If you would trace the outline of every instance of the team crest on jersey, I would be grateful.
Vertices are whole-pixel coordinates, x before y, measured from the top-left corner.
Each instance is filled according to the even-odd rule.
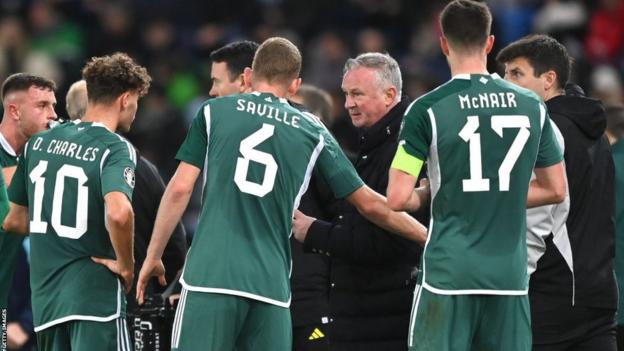
[[[135,175],[134,170],[129,167],[126,167],[124,170],[123,174],[124,178],[128,185],[132,188],[134,188],[135,184]]]

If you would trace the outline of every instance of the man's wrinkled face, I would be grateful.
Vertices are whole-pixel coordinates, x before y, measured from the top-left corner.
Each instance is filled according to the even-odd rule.
[[[55,112],[56,100],[54,92],[51,90],[39,88],[32,85],[26,92],[18,92],[17,107],[18,124],[20,132],[28,139],[33,135],[44,130],[48,129],[48,122],[57,119],[57,115]]]
[[[373,125],[383,117],[387,113],[388,109],[387,97],[379,83],[379,79],[376,72],[372,69],[364,67],[357,67],[347,72],[343,78],[342,85],[342,89],[345,95],[345,106],[351,118],[353,125],[358,128],[369,127]]]
[[[242,72],[236,79],[232,80],[230,78],[229,70],[226,62],[212,62],[211,74],[212,86],[209,95],[211,96],[218,97],[241,93],[242,91]]]
[[[536,77],[535,72],[533,67],[527,59],[523,57],[518,57],[506,63],[505,64],[505,79],[522,87],[531,90],[543,98],[545,97],[545,75],[541,75]]]

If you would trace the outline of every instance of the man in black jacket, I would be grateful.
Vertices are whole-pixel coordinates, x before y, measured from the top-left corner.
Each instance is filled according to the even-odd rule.
[[[562,133],[564,145],[564,156],[568,181],[569,212],[551,211],[551,221],[562,222],[562,226],[549,226],[553,233],[545,233],[543,255],[537,260],[535,272],[531,275],[529,291],[534,350],[615,350],[615,315],[617,307],[617,292],[614,274],[614,168],[609,143],[605,134],[606,118],[604,109],[600,101],[587,98],[578,86],[567,84],[570,68],[570,59],[564,46],[552,38],[544,35],[536,35],[521,39],[504,48],[497,56],[498,61],[505,64],[505,78],[535,92],[545,100],[551,119]]]
[[[368,221],[352,206],[342,200],[338,205],[338,212],[332,223],[296,214],[299,219],[306,217],[305,226],[294,228],[295,236],[304,243],[304,249],[330,258],[330,292],[331,350],[352,350],[407,350],[407,333],[416,273],[421,251],[420,245],[388,232]],[[360,148],[355,164],[358,173],[368,186],[381,193],[385,193],[388,181],[388,170],[398,143],[397,138],[404,112],[410,103],[401,96],[401,74],[397,62],[388,55],[377,53],[366,53],[346,61],[342,86],[346,99],[345,106],[351,116],[352,122],[360,131]],[[427,223],[427,209],[423,209],[417,219],[422,223]]]

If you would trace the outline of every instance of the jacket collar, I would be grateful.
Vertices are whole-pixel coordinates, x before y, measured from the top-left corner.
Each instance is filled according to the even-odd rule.
[[[404,96],[399,103],[394,106],[390,111],[375,124],[369,128],[358,128],[360,152],[367,152],[375,148],[379,145],[383,143],[389,138],[397,139],[404,113],[409,105],[409,99]]]

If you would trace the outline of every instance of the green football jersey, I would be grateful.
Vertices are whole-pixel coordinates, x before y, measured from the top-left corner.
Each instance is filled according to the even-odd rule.
[[[104,194],[116,191],[124,193],[131,199],[134,183],[135,153],[131,144],[99,123],[76,122],[63,125],[33,136],[27,144],[10,187],[9,194],[11,201],[28,208],[30,222],[32,302],[35,330],[39,331],[54,325],[71,320],[109,321],[125,315],[125,298],[119,278],[105,267],[92,261],[91,256],[114,259],[115,255],[106,226]]]
[[[427,160],[431,191],[431,222],[421,264],[423,287],[434,293],[445,294],[474,294],[525,295],[528,288],[526,234],[526,210],[528,187],[533,168],[550,166],[562,161],[562,154],[556,142],[545,106],[535,94],[503,80],[497,75],[457,75],[442,86],[418,99],[408,108],[400,137],[399,152],[404,152],[420,160]]]
[[[212,99],[205,103],[196,116],[186,138],[177,155],[178,159],[204,170],[203,203],[195,236],[187,257],[182,282],[187,290],[237,295],[285,307],[290,305],[289,277],[291,261],[289,239],[293,214],[307,186],[314,167],[331,187],[337,197],[345,197],[364,184],[336,142],[316,117],[290,106],[287,101],[268,93],[253,93]]]
[[[15,258],[18,251],[23,240],[23,237],[12,234],[8,234],[0,230],[0,309],[7,308],[8,302],[8,296],[12,281]],[[0,171],[0,223],[4,220],[9,209],[9,202],[5,183],[3,173]]]
[[[17,255],[21,247],[24,237],[23,235],[4,232],[0,227],[0,308],[7,308],[9,291],[12,283],[13,274]],[[17,164],[17,157],[16,153],[0,132],[0,165],[2,168],[16,166]],[[6,187],[0,191],[0,196],[6,196]],[[3,221],[6,212],[2,212],[0,217]],[[3,174],[2,176],[2,184],[5,185]]]
[[[17,162],[18,156],[16,152],[11,146],[3,135],[0,132],[0,166],[7,167],[16,166]]]

